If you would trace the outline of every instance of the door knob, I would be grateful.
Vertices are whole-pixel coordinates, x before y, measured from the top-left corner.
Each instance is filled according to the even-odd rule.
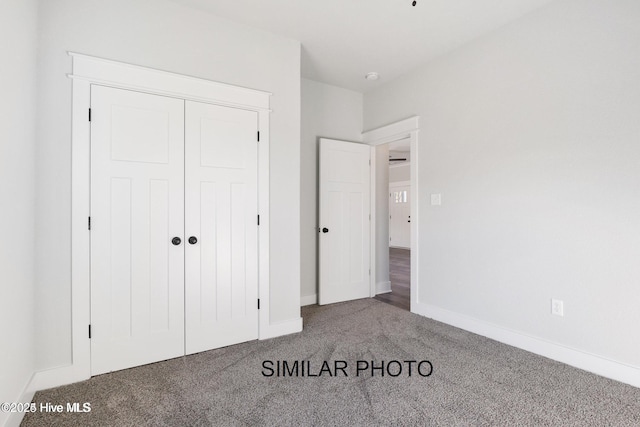
[[[177,246],[181,244],[181,239],[178,237],[174,237],[171,242],[172,242],[173,245]]]
[[[322,229],[323,234],[324,233],[328,233],[329,231],[329,229],[325,227],[325,228]]]
[[[188,242],[192,245],[196,244],[198,240],[197,239],[195,236],[191,236],[190,238],[189,236]]]

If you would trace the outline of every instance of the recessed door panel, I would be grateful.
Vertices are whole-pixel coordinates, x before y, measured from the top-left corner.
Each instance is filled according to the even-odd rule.
[[[168,180],[150,180],[149,185],[149,266],[150,324],[150,331],[168,331],[171,324],[171,311],[169,271],[168,265],[170,245],[168,243],[166,236],[170,236],[170,225],[169,206],[170,196]]]
[[[245,169],[245,151],[246,147],[242,144],[229,144],[228,141],[233,140],[240,135],[248,135],[241,122],[225,120],[225,116],[219,119],[208,117],[201,117],[199,125],[200,129],[200,156],[201,166],[206,167],[240,169]]]
[[[196,237],[198,242],[186,246],[186,350],[188,354],[256,339],[258,334],[258,321],[257,300],[258,295],[257,216],[257,113],[239,109],[186,101],[185,162],[186,202],[186,235]]]
[[[184,238],[184,101],[171,98],[93,85],[91,92],[92,101],[91,144],[91,317],[92,327],[91,354],[93,375],[184,355],[184,245],[171,245],[172,237]]]
[[[117,104],[111,106],[111,154],[113,160],[166,164],[168,162],[170,139],[170,116],[168,112],[151,105],[142,106],[122,105]]]

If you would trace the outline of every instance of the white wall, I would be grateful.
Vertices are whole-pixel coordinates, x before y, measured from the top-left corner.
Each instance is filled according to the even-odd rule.
[[[404,164],[402,165],[393,166],[389,167],[389,182],[395,182],[410,181],[410,164]]]
[[[41,2],[40,17],[39,117],[38,190],[37,323],[38,368],[42,369],[70,364],[71,359],[70,322],[71,307],[70,294],[70,177],[71,84],[65,74],[71,72],[71,58],[66,55],[67,50],[272,92],[271,137],[271,249],[270,253],[271,283],[271,323],[299,319],[300,268],[297,261],[300,257],[300,184],[300,44],[296,41],[282,38],[221,19],[207,13],[162,0],[48,0]]]
[[[37,0],[3,0],[0,4],[0,56],[3,62],[0,68],[0,232],[2,238],[0,246],[0,321],[2,328],[2,341],[0,353],[0,402],[18,402],[34,371],[34,265],[35,237],[34,233],[35,191],[35,164],[34,160],[36,115]],[[0,412],[0,425],[4,425],[9,417],[8,413]]]
[[[640,2],[633,0],[573,0],[555,2],[499,30],[430,63],[420,69],[365,95],[365,130],[418,114],[422,124],[419,136],[419,261],[419,302],[477,319],[497,326],[640,368],[640,346],[638,338],[640,287],[640,89]],[[550,298],[564,299],[565,318],[550,315]],[[430,207],[428,194],[442,192],[442,207]]]
[[[301,301],[303,305],[315,303],[317,298],[317,259],[318,215],[317,208],[318,186],[318,137],[329,138],[360,142],[362,129],[362,107],[363,97],[361,93],[302,78],[301,94],[302,98],[301,107],[301,172],[300,176],[301,186],[301,254],[300,258],[301,272]]]

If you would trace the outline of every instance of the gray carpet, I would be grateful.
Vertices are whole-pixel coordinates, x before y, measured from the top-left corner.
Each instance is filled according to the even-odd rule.
[[[323,307],[313,306],[303,308],[305,326],[303,333],[265,341],[248,343],[96,377],[84,382],[36,393],[34,401],[65,405],[69,402],[91,402],[91,413],[27,414],[22,426],[311,426],[429,426],[513,426],[534,425],[563,426],[640,426],[640,389],[597,376],[410,313],[371,298]],[[263,360],[309,360],[313,369],[318,373],[322,361],[346,360],[348,377],[264,377],[261,372]],[[427,377],[416,375],[415,364],[410,378],[405,371],[398,377],[371,375],[371,371],[356,378],[356,361],[426,360],[433,364],[433,374]],[[391,374],[397,373],[397,365],[392,365]],[[425,363],[422,372],[427,373]]]

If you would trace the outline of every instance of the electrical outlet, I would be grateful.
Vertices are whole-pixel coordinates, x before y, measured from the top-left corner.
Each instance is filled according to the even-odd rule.
[[[431,205],[434,206],[439,206],[442,204],[441,199],[441,194],[437,193],[439,194],[431,194]]]
[[[564,316],[563,305],[563,301],[561,300],[552,299],[551,302],[551,314],[563,317]]]

